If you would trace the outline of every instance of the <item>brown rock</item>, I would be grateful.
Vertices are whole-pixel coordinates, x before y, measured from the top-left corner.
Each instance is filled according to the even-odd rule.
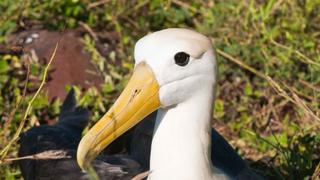
[[[93,86],[99,88],[103,82],[103,78],[97,69],[91,61],[90,54],[85,51],[84,44],[80,41],[81,33],[76,30],[68,30],[62,33],[56,31],[40,30],[31,30],[13,34],[10,39],[10,44],[16,46],[23,45],[25,54],[34,51],[40,63],[47,64],[53,52],[55,45],[61,37],[61,40],[56,55],[52,63],[48,77],[48,81],[45,86],[45,91],[47,91],[50,101],[56,98],[64,99],[66,95],[65,85],[76,85],[86,89]]]

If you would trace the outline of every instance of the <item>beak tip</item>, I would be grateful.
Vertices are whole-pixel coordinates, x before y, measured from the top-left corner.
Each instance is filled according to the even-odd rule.
[[[83,159],[77,157],[77,161],[79,168],[80,166],[81,171],[85,173],[86,171],[87,173],[88,167],[89,162],[85,162],[87,161]]]
[[[77,162],[79,166],[82,171],[85,171],[85,165],[83,160],[80,156],[79,158],[79,153],[77,153]]]
[[[86,171],[90,165],[91,161],[95,158],[98,153],[99,152],[94,151],[94,146],[95,136],[94,130],[90,130],[81,140],[78,146],[77,151],[77,162],[82,171]]]
[[[81,142],[79,144],[77,151],[77,162],[79,166],[82,171],[86,171],[87,164],[87,160],[86,159],[87,153],[85,149],[86,146],[81,145],[83,144],[83,143],[82,139]]]

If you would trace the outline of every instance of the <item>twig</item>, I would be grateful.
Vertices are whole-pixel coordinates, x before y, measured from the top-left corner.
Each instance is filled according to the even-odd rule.
[[[18,129],[14,135],[14,136],[4,149],[2,150],[0,154],[2,160],[6,156],[8,151],[13,143],[18,139],[21,132],[23,128],[27,118],[29,114],[33,103],[43,88],[44,84],[45,86],[46,79],[51,63],[52,63],[57,51],[61,37],[56,44],[56,45],[53,52],[51,57],[47,65],[44,70],[44,75],[43,73],[42,81],[38,89],[32,98],[29,102],[23,118],[19,125]]]
[[[79,22],[78,22],[80,26],[82,26],[92,37],[95,41],[98,41],[98,38],[95,32],[85,23],[81,21]]]
[[[193,12],[193,13],[198,12],[197,9],[182,1],[178,0],[172,0],[173,3],[177,5],[182,7],[183,8],[188,9]]]
[[[141,1],[141,2],[136,4],[133,8],[128,8],[124,10],[119,13],[118,12],[118,16],[122,14],[123,16],[125,15],[129,15],[133,13],[134,12],[136,12],[141,8],[143,7],[147,4],[151,2],[148,0],[144,0],[146,1]]]
[[[271,43],[283,49],[285,49],[289,51],[291,51],[298,55],[298,56],[302,58],[303,59],[298,59],[307,64],[317,65],[316,66],[320,67],[320,64],[312,60],[308,57],[302,53],[300,51],[291,49],[291,48],[279,43],[272,39],[271,40],[270,39]]]
[[[311,180],[319,180],[320,174],[320,164],[319,162],[311,178]]]
[[[0,54],[11,54],[18,55],[22,54],[24,50],[23,46],[12,46],[8,47],[4,45],[0,44]]]
[[[288,87],[287,87],[291,92],[293,96],[293,97],[296,101],[298,106],[300,106],[300,108],[304,110],[306,113],[310,115],[314,118],[320,122],[320,118],[313,113],[312,111],[300,97],[296,94],[292,88]]]
[[[281,8],[281,4],[285,1],[283,0],[280,0],[276,1],[276,2],[273,6],[269,13],[269,15],[273,14],[276,10]]]
[[[140,27],[137,22],[131,19],[130,17],[124,16],[123,19],[130,23],[131,25],[132,23],[132,25],[136,30],[140,30]]]
[[[249,66],[240,60],[239,60],[224,52],[218,49],[217,48],[217,53],[221,55],[229,60],[230,60],[235,63],[247,70],[260,77],[265,79],[266,78],[264,74]]]
[[[88,7],[88,9],[90,9],[104,4],[109,2],[111,0],[102,0],[100,1],[94,2],[89,4]]]
[[[315,91],[320,92],[320,88],[315,86],[312,84],[308,82],[303,80],[299,80],[300,83],[308,87],[309,88],[310,88]]]
[[[305,104],[303,100],[296,96],[295,95],[292,99],[285,90],[275,81],[269,76],[262,73],[253,68],[246,64],[242,61],[233,57],[230,55],[218,49],[217,48],[217,53],[221,55],[234,63],[238,64],[241,67],[249,71],[262,78],[266,80],[273,89],[281,96],[285,98],[304,110],[306,113],[313,117],[319,122],[320,122],[320,118],[315,115],[313,111]]]
[[[4,129],[7,130],[17,110],[20,106],[21,104],[24,100],[26,96],[27,84],[28,86],[30,71],[30,65],[28,62],[27,68],[27,72],[26,76],[25,83],[23,91],[22,97],[17,103],[13,110],[10,112],[9,117],[5,124]]]
[[[4,163],[8,163],[14,161],[24,160],[28,159],[37,160],[51,160],[64,159],[71,158],[71,156],[67,154],[67,151],[59,150],[47,150],[49,151],[45,151],[35,154],[21,157],[13,158],[8,158],[3,160],[0,164]]]
[[[292,89],[293,91],[294,92],[300,97],[309,101],[313,101],[314,99],[314,98],[306,94],[305,94],[297,89],[298,88],[288,86],[287,84],[284,84],[286,87]]]
[[[131,180],[141,180],[147,177],[148,177],[149,174],[151,174],[151,171],[147,171],[143,172],[133,177]]]

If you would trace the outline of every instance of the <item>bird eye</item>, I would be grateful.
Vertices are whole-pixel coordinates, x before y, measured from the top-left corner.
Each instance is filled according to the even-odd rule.
[[[190,55],[184,52],[179,52],[177,53],[176,53],[174,57],[175,61],[176,64],[180,66],[184,66],[188,64],[190,56]]]

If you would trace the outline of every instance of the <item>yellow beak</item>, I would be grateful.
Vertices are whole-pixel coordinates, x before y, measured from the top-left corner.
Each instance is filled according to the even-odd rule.
[[[137,65],[129,82],[115,103],[110,109],[88,132],[81,140],[77,152],[77,160],[81,169],[86,169],[91,161],[106,147],[118,137],[134,126],[148,115],[160,107],[159,93],[158,95],[159,86],[152,70],[146,63],[143,62]]]

